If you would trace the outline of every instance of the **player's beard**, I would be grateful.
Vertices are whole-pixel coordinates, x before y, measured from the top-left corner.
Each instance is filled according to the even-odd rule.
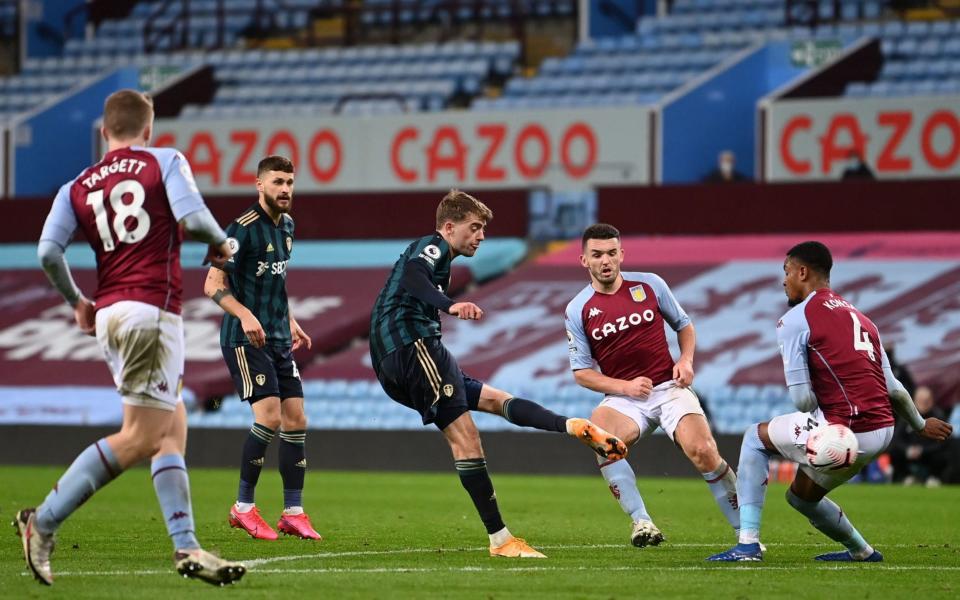
[[[617,280],[619,274],[619,270],[611,266],[611,271],[610,275],[605,278],[602,271],[602,267],[598,267],[593,273],[594,278],[600,283],[605,285],[609,285]]]
[[[272,196],[264,192],[263,194],[265,202],[267,205],[274,213],[279,214],[289,213],[292,208],[292,196],[286,196],[287,203],[285,207],[278,204],[277,197]]]

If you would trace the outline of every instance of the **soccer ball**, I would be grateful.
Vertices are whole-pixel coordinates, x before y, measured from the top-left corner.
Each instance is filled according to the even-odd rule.
[[[854,433],[844,425],[836,424],[829,424],[811,432],[806,443],[806,453],[810,466],[820,471],[830,471],[848,468],[856,461],[859,448],[857,439]]]

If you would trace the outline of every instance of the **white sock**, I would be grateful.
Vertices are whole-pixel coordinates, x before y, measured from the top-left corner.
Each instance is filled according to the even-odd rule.
[[[236,511],[240,513],[247,513],[255,507],[255,503],[250,503],[236,502],[235,505]]]
[[[513,537],[506,526],[504,528],[492,534],[489,534],[490,543],[492,547],[496,548],[501,546],[509,541]]]
[[[597,456],[597,461],[600,466],[600,471],[607,482],[611,491],[625,513],[629,515],[634,522],[641,520],[652,520],[647,512],[641,495],[637,487],[635,474],[632,468],[626,460],[617,460],[611,463],[605,458]]]
[[[707,483],[714,498],[723,515],[735,530],[740,530],[740,515],[737,497],[737,478],[735,473],[724,460],[714,471],[701,474]]]
[[[283,515],[299,515],[304,513],[302,506],[295,506],[293,507],[286,507],[283,511]]]

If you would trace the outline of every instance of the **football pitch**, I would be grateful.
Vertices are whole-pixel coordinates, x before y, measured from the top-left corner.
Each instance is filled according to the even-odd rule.
[[[814,554],[839,549],[785,504],[783,485],[770,485],[763,535],[768,551],[764,563],[715,564],[703,558],[728,547],[735,541],[703,483],[692,479],[642,479],[639,484],[651,513],[668,540],[658,548],[636,549],[629,545],[629,523],[599,477],[492,475],[502,511],[510,530],[549,556],[547,560],[489,558],[484,530],[452,468],[450,473],[309,472],[304,503],[324,541],[317,543],[283,536],[276,542],[255,541],[227,525],[226,515],[235,493],[237,473],[232,470],[193,469],[191,474],[198,533],[203,546],[228,558],[245,561],[250,570],[239,584],[221,589],[175,575],[171,549],[146,469],[133,469],[92,498],[61,528],[52,562],[56,585],[43,588],[27,573],[14,529],[7,525],[0,569],[0,598],[174,598],[199,596],[241,598],[635,598],[640,597],[763,598],[956,598],[960,592],[960,486],[931,489],[851,484],[833,494],[865,536],[887,557],[885,563],[836,565],[811,561]],[[62,468],[0,467],[0,511],[7,522],[20,507],[38,504],[61,472]],[[281,510],[280,476],[265,469],[258,488],[258,506],[272,525]]]

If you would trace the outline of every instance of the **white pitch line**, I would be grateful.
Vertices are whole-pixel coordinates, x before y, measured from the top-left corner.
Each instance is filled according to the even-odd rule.
[[[252,559],[242,562],[248,567],[255,567],[273,563],[312,559],[353,557],[358,556],[366,556],[456,552],[481,552],[489,549],[485,547],[453,548],[435,547],[437,548],[407,548],[384,550],[328,552],[321,552],[310,554],[292,555]],[[627,550],[632,548],[626,544],[596,544],[592,545],[538,545],[537,548],[545,550],[569,550],[614,549],[621,548]],[[724,548],[724,544],[708,543],[667,543],[667,548],[711,548],[719,552]],[[818,548],[833,548],[832,544],[826,543],[819,544],[801,543],[768,543],[767,547],[795,547]],[[916,548],[918,544],[884,544],[881,548]]]
[[[490,573],[514,572],[619,571],[712,571],[797,571],[798,565],[768,566],[760,563],[751,565],[679,566],[670,567],[659,565],[628,565],[610,566],[599,569],[591,566],[549,567],[508,567],[504,568],[473,566],[451,567],[389,567],[353,568],[345,567],[282,569],[256,569],[255,574],[390,574],[453,572]],[[868,564],[850,563],[842,565],[813,565],[816,571],[877,571],[960,571],[960,567],[947,566],[901,565]],[[94,571],[60,572],[55,573],[55,577],[88,576],[114,576],[173,575],[173,570],[153,570],[119,571]],[[28,576],[29,572],[21,575]]]
[[[253,572],[267,574],[300,573],[410,573],[433,572],[571,571],[598,570],[593,567],[578,566],[540,567],[493,567],[479,566],[410,568],[402,567],[344,567],[289,569],[272,568],[268,569],[254,568],[266,564],[299,560],[364,556],[487,551],[486,547],[466,548],[411,548],[384,550],[330,552],[265,558],[242,561]],[[720,569],[731,570],[795,570],[797,566],[769,566],[758,564],[730,566],[681,566],[667,567],[655,565],[629,565],[604,567],[600,570],[611,571],[711,571]],[[55,576],[115,576],[170,575],[170,569],[158,570],[129,570],[56,572]],[[960,567],[941,566],[871,564],[863,568],[888,571],[923,571],[927,570],[960,571]],[[545,550],[630,549],[626,544],[597,544],[593,545],[548,545],[539,547]],[[818,571],[857,569],[862,568],[858,562],[840,565],[812,564]],[[770,543],[769,547],[796,547],[817,548],[830,547],[830,544],[790,543]],[[668,547],[705,548],[718,548],[719,544],[693,543],[675,543]],[[885,544],[883,548],[916,548],[918,544]],[[927,546],[934,549],[942,546]]]

